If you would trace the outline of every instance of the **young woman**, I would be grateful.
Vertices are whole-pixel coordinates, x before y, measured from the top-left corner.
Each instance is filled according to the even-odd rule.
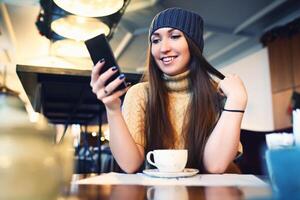
[[[238,150],[240,129],[243,113],[246,107],[247,95],[245,88],[240,78],[235,75],[229,75],[218,82],[214,81],[210,73],[212,68],[204,58],[202,54],[203,50],[203,20],[198,14],[179,8],[169,8],[157,14],[153,20],[149,32],[149,50],[148,67],[145,76],[147,81],[135,85],[122,91],[112,92],[120,84],[124,81],[124,74],[106,86],[103,85],[109,77],[117,71],[114,67],[99,76],[99,72],[105,61],[101,60],[93,69],[91,77],[91,86],[98,99],[105,103],[110,131],[110,147],[115,158],[122,169],[128,173],[134,173],[140,168],[144,161],[146,152],[154,149],[183,148],[188,149],[188,160],[187,167],[197,168],[203,173],[223,173],[236,156]],[[126,93],[122,111],[120,96]]]

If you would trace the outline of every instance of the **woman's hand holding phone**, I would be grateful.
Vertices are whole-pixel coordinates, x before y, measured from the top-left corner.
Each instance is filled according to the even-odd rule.
[[[105,61],[106,60],[102,59],[93,67],[91,75],[91,80],[90,84],[92,88],[93,93],[96,94],[97,98],[103,102],[105,104],[107,111],[114,111],[118,109],[119,111],[121,103],[120,97],[125,94],[129,87],[127,86],[126,88],[119,90],[115,90],[117,89],[119,85],[124,84],[125,80],[125,75],[121,74],[115,79],[111,82],[106,85],[105,83],[119,70],[116,66],[113,66],[109,69],[104,72],[105,73],[100,74],[100,70],[104,67]]]

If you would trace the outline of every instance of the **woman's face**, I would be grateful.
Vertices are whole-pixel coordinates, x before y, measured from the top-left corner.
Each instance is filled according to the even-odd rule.
[[[182,32],[176,29],[170,28],[160,28],[153,33],[151,37],[151,53],[155,60],[158,66],[165,74],[170,75],[177,75],[187,70],[190,59],[190,54],[188,44]]]

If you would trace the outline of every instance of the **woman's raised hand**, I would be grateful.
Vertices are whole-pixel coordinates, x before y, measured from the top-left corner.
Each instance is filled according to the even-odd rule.
[[[228,100],[230,103],[230,108],[226,108],[229,109],[239,109],[244,110],[246,106],[248,97],[247,94],[247,92],[244,85],[242,81],[238,76],[234,74],[229,74],[231,75],[227,75],[224,79],[220,81],[218,86],[227,98],[227,102]]]
[[[127,86],[125,89],[115,91],[115,90],[119,85],[123,83],[125,79],[125,75],[120,73],[119,77],[114,80],[107,85],[105,86],[106,81],[115,73],[117,72],[118,68],[114,66],[109,69],[102,74],[100,76],[100,71],[103,66],[104,66],[105,60],[101,59],[94,67],[92,70],[91,76],[91,80],[90,84],[92,88],[93,93],[96,94],[97,98],[103,102],[105,104],[106,108],[112,111],[118,109],[120,109],[121,102],[120,97],[121,96],[127,92],[128,88]]]

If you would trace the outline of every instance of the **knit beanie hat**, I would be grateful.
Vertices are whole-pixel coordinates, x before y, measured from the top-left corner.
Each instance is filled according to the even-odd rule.
[[[177,29],[185,33],[188,37],[194,41],[201,51],[203,51],[203,47],[204,43],[203,38],[203,20],[199,14],[186,10],[179,8],[169,8],[167,9],[162,11],[155,16],[151,24],[149,31],[149,41],[151,37],[151,36],[154,32],[160,28],[168,27]]]

